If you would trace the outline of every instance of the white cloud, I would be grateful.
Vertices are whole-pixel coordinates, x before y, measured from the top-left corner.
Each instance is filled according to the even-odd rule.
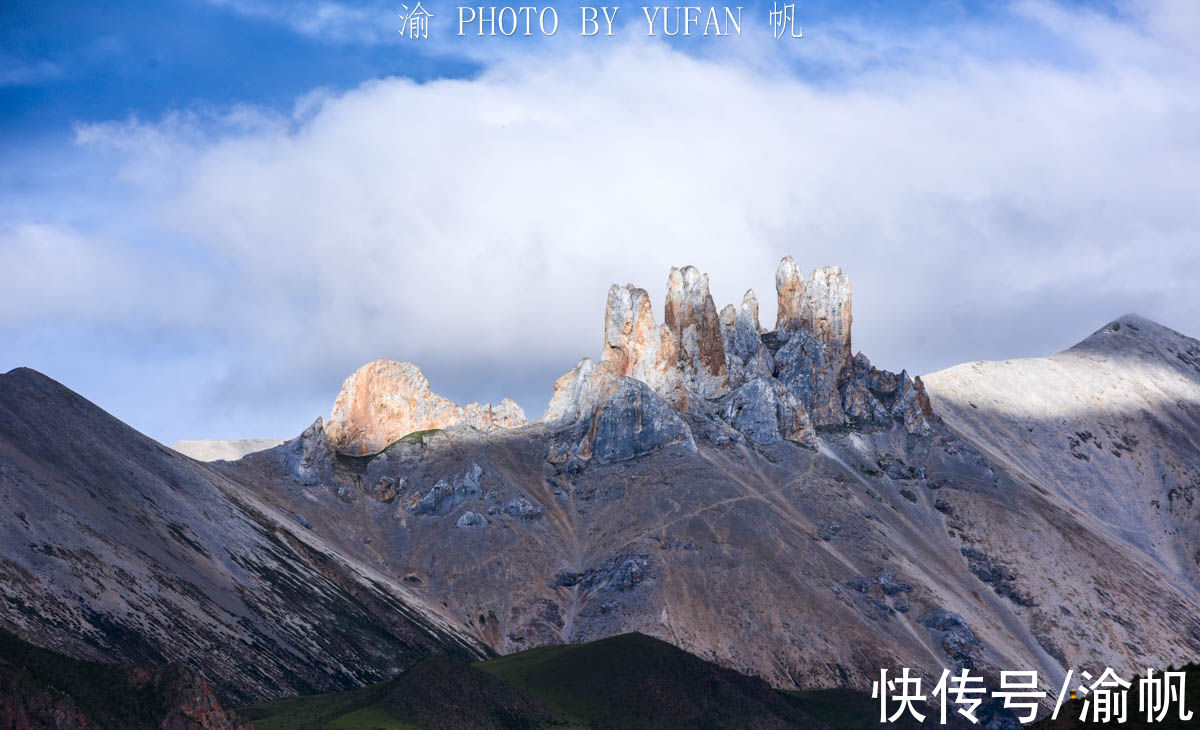
[[[1131,308],[1182,329],[1200,320],[1200,299],[1191,286],[1200,272],[1200,102],[1194,39],[1200,22],[1184,3],[1159,2],[1144,15],[1118,19],[1025,2],[1017,9],[1070,58],[1059,65],[993,52],[1011,39],[978,26],[903,49],[903,62],[840,64],[872,68],[834,86],[806,81],[743,51],[737,59],[693,56],[640,40],[499,60],[476,79],[415,83],[402,79],[375,80],[343,95],[321,95],[293,121],[250,115],[254,124],[205,126],[204,119],[85,128],[80,140],[122,148],[129,180],[144,190],[135,216],[209,262],[179,320],[230,338],[232,362],[222,383],[320,381],[331,392],[352,366],[378,356],[413,360],[429,369],[435,386],[460,399],[515,393],[530,411],[541,411],[554,373],[598,350],[607,285],[630,280],[652,290],[658,316],[668,266],[692,263],[709,272],[719,307],[753,285],[763,302],[764,324],[773,324],[773,266],[789,252],[804,266],[841,264],[855,282],[856,344],[886,367],[925,370],[972,358],[1016,356],[1054,349]],[[848,42],[850,58],[875,45],[870,38]],[[151,298],[158,281],[133,287]]]

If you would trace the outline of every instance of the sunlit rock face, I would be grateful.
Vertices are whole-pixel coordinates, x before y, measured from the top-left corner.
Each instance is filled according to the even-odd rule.
[[[485,431],[497,428],[514,428],[528,423],[524,413],[514,401],[505,398],[499,405],[471,403],[461,407],[432,391],[428,381],[418,367],[412,364],[381,359],[364,365],[344,382],[325,428],[325,434],[334,450],[345,455],[364,455],[376,453],[403,437],[413,432],[464,424]]]

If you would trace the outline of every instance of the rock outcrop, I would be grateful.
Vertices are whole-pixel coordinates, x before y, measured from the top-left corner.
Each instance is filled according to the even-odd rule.
[[[786,440],[813,446],[818,428],[888,429],[899,423],[910,433],[927,433],[933,414],[919,380],[875,369],[863,354],[851,357],[852,304],[849,279],[839,267],[817,268],[805,279],[791,257],[783,258],[775,275],[779,308],[775,331],[764,332],[759,323],[758,298],[748,290],[739,306],[728,305],[718,314],[710,293],[708,277],[690,266],[670,270],[662,325],[656,323],[647,291],[630,284],[610,288],[605,315],[605,341],[599,364],[585,359],[556,383],[555,394],[543,420],[552,423],[588,422],[587,437],[576,426],[556,453],[557,459],[623,460],[669,444],[692,441],[687,416],[708,432],[732,431],[757,444]],[[605,446],[598,452],[593,447],[596,439]]]
[[[465,424],[484,431],[500,428],[515,428],[528,423],[524,412],[514,401],[506,398],[497,405],[473,403],[462,406],[434,393],[420,369],[411,363],[390,361],[380,359],[365,365],[345,380],[324,430],[330,443],[338,453],[357,456],[377,453],[404,436],[414,432]]]

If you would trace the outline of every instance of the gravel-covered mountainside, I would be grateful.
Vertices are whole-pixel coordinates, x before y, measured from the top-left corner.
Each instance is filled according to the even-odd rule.
[[[760,325],[755,294],[718,311],[705,276],[692,267],[671,270],[661,323],[642,288],[616,285],[608,292],[599,359],[586,358],[559,380],[545,416],[529,423],[499,407],[459,408],[435,395],[414,365],[381,361],[349,379],[331,414],[332,436],[321,418],[294,440],[233,462],[194,463],[135,433],[45,378],[24,370],[0,378],[0,467],[4,625],[75,654],[126,660],[185,659],[227,687],[244,675],[247,696],[369,681],[425,652],[498,653],[640,632],[783,688],[868,687],[881,668],[907,666],[935,676],[944,668],[973,668],[993,680],[1001,670],[1035,669],[1055,692],[1067,669],[1112,667],[1127,675],[1200,657],[1200,616],[1195,549],[1200,344],[1143,320],[1123,318],[1065,354],[1020,365],[973,364],[923,378],[880,370],[852,348],[850,279],[838,268],[817,269],[805,278],[789,257],[777,271],[778,319],[770,331]]]
[[[25,368],[0,376],[0,625],[37,644],[81,658],[141,665],[181,662],[202,670],[227,699],[243,700],[350,687],[387,677],[432,652],[449,652],[465,657],[482,657],[488,650],[394,579],[335,551],[291,516],[262,504],[220,474],[141,435],[51,379]]]

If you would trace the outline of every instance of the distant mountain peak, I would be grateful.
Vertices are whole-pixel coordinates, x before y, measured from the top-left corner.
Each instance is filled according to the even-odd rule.
[[[1066,351],[1076,353],[1086,352],[1107,354],[1136,353],[1157,357],[1165,355],[1170,356],[1171,352],[1196,341],[1155,321],[1135,313],[1128,313],[1109,322]]]

